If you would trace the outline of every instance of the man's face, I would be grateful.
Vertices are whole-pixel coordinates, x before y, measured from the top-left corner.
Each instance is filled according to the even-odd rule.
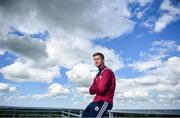
[[[100,67],[103,63],[104,65],[104,60],[98,55],[93,57],[94,58],[94,62],[96,66],[96,67]]]

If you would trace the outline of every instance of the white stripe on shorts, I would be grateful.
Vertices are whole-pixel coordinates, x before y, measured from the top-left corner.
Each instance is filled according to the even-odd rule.
[[[103,105],[100,110],[96,118],[101,117],[106,109],[108,105],[108,103],[106,102],[104,102]]]

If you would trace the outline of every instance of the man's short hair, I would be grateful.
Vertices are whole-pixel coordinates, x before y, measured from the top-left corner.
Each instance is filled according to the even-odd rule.
[[[104,55],[102,53],[98,52],[97,52],[93,54],[93,58],[95,56],[99,56],[102,57],[100,58],[104,60]]]

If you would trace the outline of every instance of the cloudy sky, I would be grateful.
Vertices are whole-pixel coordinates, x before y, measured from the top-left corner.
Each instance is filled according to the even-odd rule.
[[[59,107],[85,108],[93,97],[88,94],[88,89],[97,71],[92,58],[92,54],[97,51],[101,52],[105,55],[106,65],[114,70],[116,77],[116,89],[114,103],[114,108],[123,109],[157,109],[180,108],[180,16],[180,0],[174,0],[112,0],[51,0],[1,0],[0,3],[0,105],[26,106]]]

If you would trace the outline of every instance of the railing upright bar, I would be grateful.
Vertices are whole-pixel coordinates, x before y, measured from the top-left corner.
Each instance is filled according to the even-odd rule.
[[[14,118],[15,118],[16,112],[16,108],[14,108],[13,117]]]
[[[64,117],[64,109],[62,109],[62,117]]]
[[[80,114],[80,118],[82,118],[82,115],[83,111],[81,109],[79,113]]]
[[[48,117],[50,118],[50,109],[49,107],[49,112]]]
[[[108,110],[109,114],[109,118],[114,118],[114,116],[113,112],[109,111]]]
[[[68,109],[68,118],[70,118],[70,109]]]

